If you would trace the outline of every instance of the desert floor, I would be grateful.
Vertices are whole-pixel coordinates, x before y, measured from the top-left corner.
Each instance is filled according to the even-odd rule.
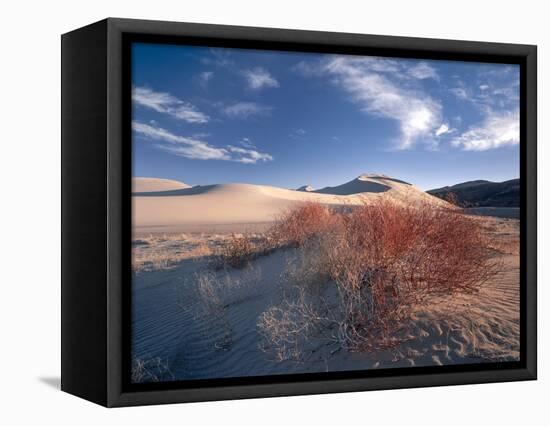
[[[485,231],[491,236],[494,256],[502,261],[502,268],[498,275],[484,285],[477,294],[442,298],[416,312],[404,331],[405,341],[395,348],[367,353],[349,353],[321,341],[312,343],[300,361],[280,360],[264,350],[257,324],[261,313],[281,300],[288,286],[284,272],[296,254],[293,249],[282,249],[254,260],[244,269],[217,269],[211,267],[211,254],[235,232],[259,233],[266,227],[262,224],[249,225],[242,223],[235,227],[217,226],[189,228],[187,233],[160,233],[136,232],[133,242],[132,324],[132,353],[137,370],[135,380],[181,380],[402,367],[458,364],[514,360],[519,360],[519,221],[511,218],[475,217],[484,223]]]

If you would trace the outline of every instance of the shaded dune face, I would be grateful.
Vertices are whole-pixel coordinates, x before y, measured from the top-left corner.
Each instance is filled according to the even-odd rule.
[[[326,187],[312,192],[342,195],[349,195],[363,193],[380,193],[388,191],[393,188],[397,188],[403,185],[412,186],[410,183],[384,175],[374,174],[363,174],[351,181],[341,185],[333,187]]]
[[[408,204],[418,202],[427,202],[436,206],[450,206],[446,202],[430,195],[408,183],[382,175],[364,174],[344,184],[315,191],[300,191],[269,186],[237,183],[218,184],[192,187],[176,182],[161,182],[155,185],[149,183],[147,191],[133,191],[133,223],[136,230],[151,232],[173,232],[187,231],[186,227],[197,225],[234,224],[248,223],[253,224],[271,222],[286,209],[303,202],[315,202],[336,207],[342,206],[346,207],[375,202],[381,199],[391,200],[401,204]]]
[[[215,187],[220,185],[214,185],[202,186],[198,185],[198,186],[167,190],[148,191],[140,192],[133,192],[133,196],[147,197],[172,196],[181,196],[196,195],[205,193],[215,189]]]
[[[361,193],[380,193],[385,192],[391,189],[391,187],[382,183],[371,181],[362,180],[358,178],[352,181],[342,185],[334,187],[327,187],[313,192],[321,193],[339,195],[349,195]]]

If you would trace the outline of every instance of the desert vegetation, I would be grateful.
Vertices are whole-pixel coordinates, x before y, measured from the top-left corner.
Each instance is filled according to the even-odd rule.
[[[169,380],[173,380],[174,376],[170,370],[166,361],[165,361],[159,357],[151,357],[146,359],[140,358],[134,358],[132,361],[131,378],[132,382],[137,383],[156,382]]]
[[[436,208],[426,205],[405,206],[382,201],[378,204],[358,206],[344,213],[313,203],[303,205],[281,216],[270,231],[278,245],[297,247],[299,254],[286,270],[292,284],[282,302],[269,308],[259,317],[258,326],[264,338],[264,347],[279,359],[299,357],[311,339],[319,339],[335,345],[335,350],[370,351],[392,347],[400,343],[406,334],[404,330],[414,310],[438,297],[478,291],[483,284],[497,273],[498,267],[479,222],[453,209]]]
[[[177,266],[184,260],[211,256],[219,243],[219,239],[214,236],[209,236],[205,238],[202,235],[198,236],[193,236],[180,233],[175,234],[166,234],[141,236],[133,239],[132,244],[132,268],[135,273],[149,272],[154,271],[171,269]]]
[[[178,302],[183,309],[187,310],[198,320],[208,322],[208,329],[215,334],[213,345],[216,350],[229,350],[233,342],[233,325],[227,314],[228,309],[245,301],[258,296],[262,271],[258,266],[249,265],[240,269],[242,264],[238,263],[235,267],[239,268],[239,274],[234,274],[226,269],[220,270],[218,260],[213,267],[210,262],[207,267],[196,272],[185,279],[182,286],[183,290],[181,298]],[[188,288],[194,289],[190,296]],[[194,301],[189,304],[189,297]]]

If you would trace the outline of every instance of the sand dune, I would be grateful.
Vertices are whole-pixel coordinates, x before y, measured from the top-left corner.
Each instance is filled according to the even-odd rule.
[[[442,206],[449,206],[447,203],[426,193],[413,185],[382,175],[365,175],[344,184],[311,192],[298,191],[263,185],[239,184],[223,184],[191,187],[187,185],[172,181],[158,180],[148,178],[134,191],[133,200],[134,229],[139,232],[181,232],[188,231],[190,227],[227,224],[255,224],[273,221],[280,212],[301,202],[314,201],[333,206],[347,206],[373,202],[383,198],[402,203],[409,203],[417,201],[423,201]]]
[[[132,179],[132,193],[153,192],[174,190],[177,189],[190,188],[190,185],[174,180],[154,178],[138,177]]]
[[[327,187],[314,191],[318,193],[344,195],[348,195],[368,192],[369,193],[376,193],[385,192],[397,187],[395,184],[410,185],[406,182],[391,178],[385,175],[367,174],[363,174],[351,181],[341,185],[333,187]]]

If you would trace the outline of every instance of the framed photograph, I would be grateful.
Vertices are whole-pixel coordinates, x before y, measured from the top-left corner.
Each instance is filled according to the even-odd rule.
[[[536,46],[117,19],[108,19],[62,36],[62,389],[105,406],[119,406],[536,379]]]

